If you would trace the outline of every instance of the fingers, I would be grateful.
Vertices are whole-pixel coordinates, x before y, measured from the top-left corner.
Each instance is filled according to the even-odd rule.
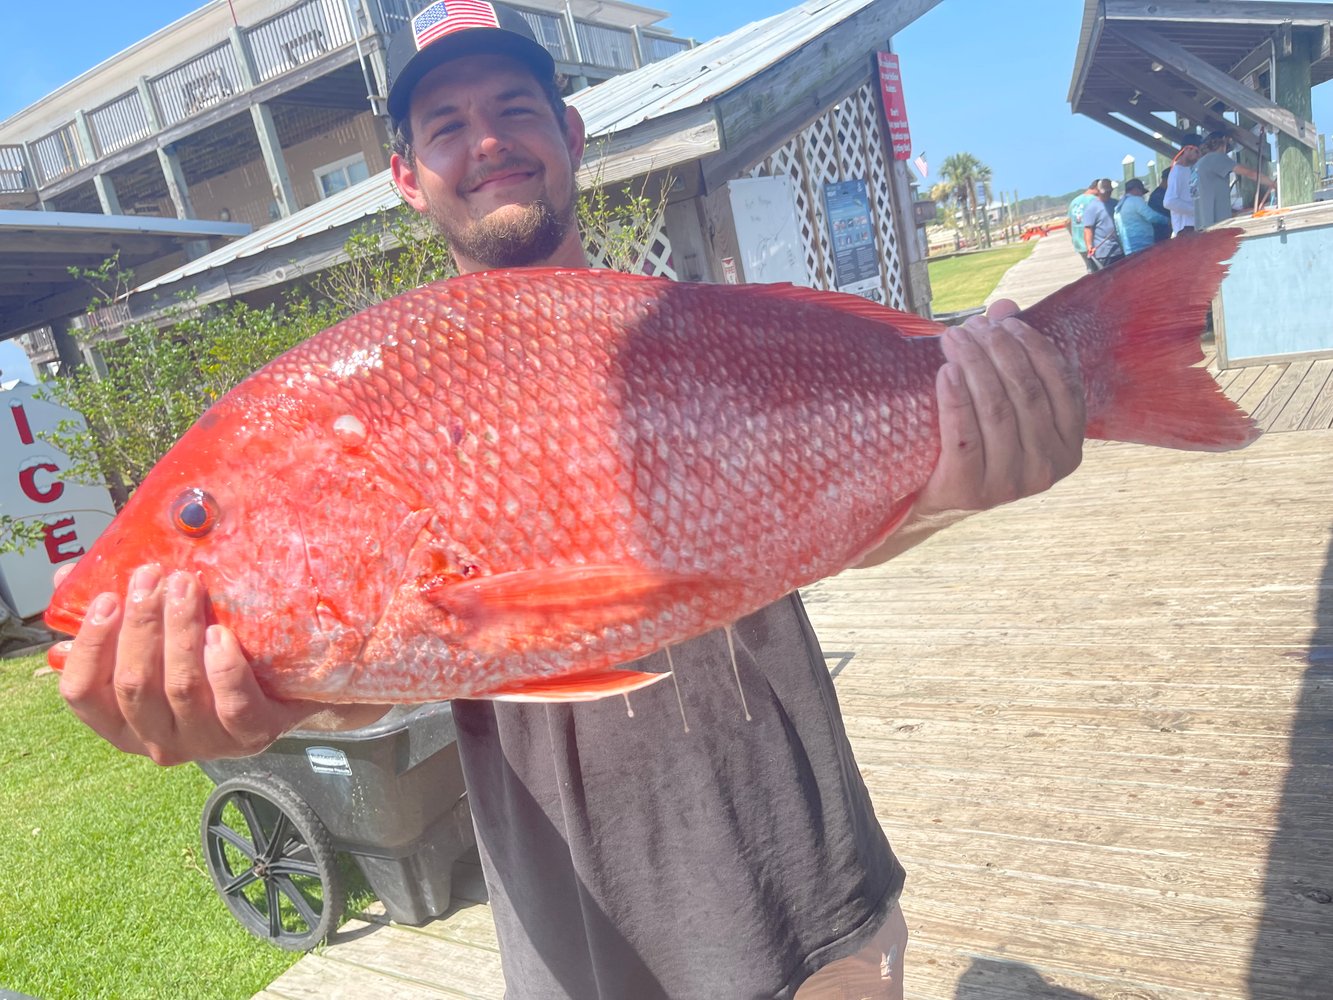
[[[60,693],[80,720],[117,748],[130,753],[144,753],[143,747],[136,734],[127,727],[118,705],[113,686],[116,653],[121,617],[120,600],[113,594],[101,594],[92,601],[75,640],[62,644],[69,648],[60,678]]]
[[[1040,492],[1076,468],[1081,458],[1084,413],[1081,382],[1069,363],[1047,339],[1013,316],[1014,304],[1004,300],[996,303],[987,318],[973,317],[961,327],[947,331],[941,341],[946,360],[937,377],[941,447],[940,462],[917,503],[924,514],[949,510],[981,510]]]
[[[95,598],[76,639],[72,642],[61,680],[61,692],[73,711],[89,727],[123,751],[144,755],[165,766],[200,759],[242,756],[260,752],[279,735],[313,713],[319,706],[304,702],[280,702],[268,698],[259,685],[239,643],[225,627],[207,624],[207,595],[192,574],[177,572],[164,579],[159,566],[144,566],[134,573],[124,605],[111,593]]]

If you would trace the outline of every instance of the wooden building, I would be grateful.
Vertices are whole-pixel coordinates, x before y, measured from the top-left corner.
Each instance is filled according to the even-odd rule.
[[[1170,158],[1183,142],[1197,142],[1201,133],[1224,131],[1239,149],[1242,162],[1274,172],[1265,135],[1276,136],[1279,201],[1284,208],[1310,202],[1325,171],[1319,136],[1311,117],[1311,88],[1333,78],[1333,3],[1277,1],[1257,4],[1238,0],[1087,0],[1069,96],[1070,108]]]
[[[626,185],[660,194],[663,210],[641,248],[641,271],[690,281],[776,280],[755,272],[755,245],[778,246],[807,285],[840,288],[837,220],[830,218],[829,186],[844,185],[864,192],[859,292],[897,308],[926,312],[930,302],[924,250],[914,218],[912,186],[904,159],[893,159],[882,101],[877,54],[889,51],[889,39],[939,0],[827,0],[805,4],[569,96],[588,124],[589,145],[579,183],[617,190]],[[149,316],[180,292],[191,291],[201,304],[236,297],[261,299],[344,259],[346,238],[398,206],[401,201],[386,171],[140,287],[128,300],[132,316]],[[766,203],[757,228],[737,219],[738,189],[769,178],[783,197]]]

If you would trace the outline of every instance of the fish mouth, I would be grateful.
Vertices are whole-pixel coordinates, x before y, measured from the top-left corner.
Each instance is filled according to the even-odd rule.
[[[44,621],[52,630],[76,636],[86,615],[86,609],[75,610],[65,607],[59,607],[52,605],[47,608],[43,616]]]

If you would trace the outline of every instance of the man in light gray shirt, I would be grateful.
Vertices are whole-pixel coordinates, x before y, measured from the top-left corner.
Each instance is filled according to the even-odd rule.
[[[1253,181],[1266,190],[1271,189],[1272,183],[1265,177],[1246,166],[1236,163],[1227,153],[1230,138],[1223,132],[1211,132],[1202,145],[1203,154],[1195,166],[1197,177],[1197,192],[1195,198],[1195,226],[1201,230],[1222,221],[1229,220],[1232,214],[1231,175],[1234,173]]]

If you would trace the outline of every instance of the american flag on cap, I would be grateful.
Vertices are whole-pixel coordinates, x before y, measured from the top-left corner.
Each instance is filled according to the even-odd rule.
[[[470,28],[495,28],[499,26],[498,17],[492,4],[483,0],[437,0],[414,17],[412,23],[413,34],[417,50],[421,50],[443,35]]]

